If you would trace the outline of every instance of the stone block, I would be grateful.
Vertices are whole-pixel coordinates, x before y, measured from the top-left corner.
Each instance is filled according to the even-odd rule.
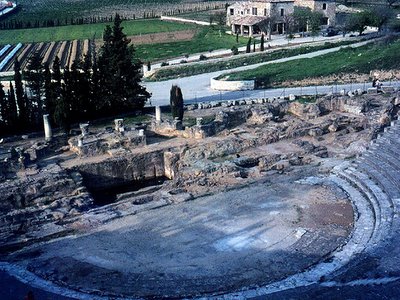
[[[368,88],[367,93],[368,94],[376,94],[378,91],[376,87],[372,87],[374,88]]]
[[[289,97],[289,101],[295,101],[296,100],[296,96],[292,94],[290,94]]]
[[[393,86],[381,86],[381,90],[385,93],[391,93],[395,92],[395,90]]]
[[[323,134],[323,130],[319,128],[313,128],[315,129],[310,129],[308,133],[310,135],[308,136],[315,137],[322,136]]]

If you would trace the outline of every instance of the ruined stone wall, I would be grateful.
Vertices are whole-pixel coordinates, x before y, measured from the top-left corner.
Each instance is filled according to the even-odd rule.
[[[85,163],[74,168],[81,173],[84,178],[85,185],[90,188],[95,189],[100,189],[106,187],[110,187],[134,181],[139,181],[161,177],[165,176],[164,159],[164,155],[163,150],[145,153],[131,154],[119,157],[114,157],[95,163]]]

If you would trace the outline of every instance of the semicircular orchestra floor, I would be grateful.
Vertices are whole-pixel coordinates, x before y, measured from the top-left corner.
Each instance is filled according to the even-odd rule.
[[[333,186],[309,185],[282,180],[282,182],[254,184],[239,190],[234,190],[156,209],[112,221],[82,235],[66,237],[29,248],[13,256],[14,262],[53,282],[81,291],[99,291],[111,295],[122,295],[138,297],[186,297],[229,292],[269,283],[299,272],[320,261],[345,242],[352,229],[353,221],[353,210],[345,194]]]

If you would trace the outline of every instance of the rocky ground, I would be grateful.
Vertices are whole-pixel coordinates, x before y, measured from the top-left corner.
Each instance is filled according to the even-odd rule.
[[[397,115],[399,102],[397,95],[360,95],[356,92],[348,96],[327,96],[317,100],[303,98],[301,103],[282,99],[210,104],[208,110],[189,107],[186,116],[187,121],[202,117],[200,124],[184,130],[174,130],[162,123],[146,130],[147,146],[136,146],[129,134],[118,136],[92,130],[85,154],[78,156],[62,144],[45,144],[37,140],[9,141],[2,145],[0,239],[4,259],[62,287],[90,293],[153,297],[178,297],[230,292],[274,282],[301,271],[328,257],[331,252],[345,244],[353,227],[353,210],[347,195],[334,185],[327,183],[312,185],[301,179],[328,175],[333,167],[344,161],[351,161],[366,149],[372,139]],[[7,144],[16,150],[7,152]]]

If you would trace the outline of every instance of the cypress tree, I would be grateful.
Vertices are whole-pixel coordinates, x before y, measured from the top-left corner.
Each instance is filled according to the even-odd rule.
[[[27,71],[25,72],[25,76],[27,84],[31,93],[31,98],[32,104],[36,108],[33,114],[34,118],[34,122],[37,124],[41,123],[41,119],[43,114],[44,109],[44,105],[42,99],[43,94],[44,90],[44,68],[41,62],[42,60],[40,53],[36,52],[30,59],[27,67]]]
[[[264,46],[265,42],[265,38],[263,33],[261,37],[260,51],[262,52],[266,49],[264,47],[265,45]]]
[[[246,49],[246,53],[250,53],[251,51],[251,37],[250,37],[247,43]]]
[[[13,132],[14,132],[16,128],[14,127],[17,125],[18,119],[17,107],[15,95],[14,88],[11,82],[10,83],[10,88],[8,93],[7,102],[8,116],[6,117],[7,121],[7,123]]]
[[[18,59],[15,59],[14,68],[14,73],[15,71],[14,77],[15,89],[16,99],[18,106],[20,127],[22,128],[26,126],[28,123],[28,114],[29,116],[28,109],[28,104],[24,96],[24,92],[23,88],[21,72],[20,65]]]
[[[6,119],[8,115],[7,104],[6,95],[4,89],[3,90],[4,86],[0,83],[0,134],[2,134],[2,135],[6,133],[6,125],[7,127]]]
[[[172,117],[174,118],[178,118],[179,120],[183,120],[184,106],[183,96],[180,87],[176,86],[177,85],[172,85],[170,92],[170,102]]]
[[[48,65],[46,64],[45,68],[44,69],[44,78],[45,108],[45,112],[53,116],[54,112],[54,105],[56,96],[52,81],[51,73]]]
[[[98,63],[100,82],[105,98],[105,107],[109,107],[113,112],[121,112],[127,109],[133,109],[135,110],[143,108],[146,101],[150,98],[150,94],[146,90],[141,84],[141,70],[142,62],[134,57],[134,48],[129,45],[130,41],[123,32],[121,25],[122,20],[118,14],[115,14],[114,23],[112,29],[107,25],[103,36],[104,44],[100,52]]]

